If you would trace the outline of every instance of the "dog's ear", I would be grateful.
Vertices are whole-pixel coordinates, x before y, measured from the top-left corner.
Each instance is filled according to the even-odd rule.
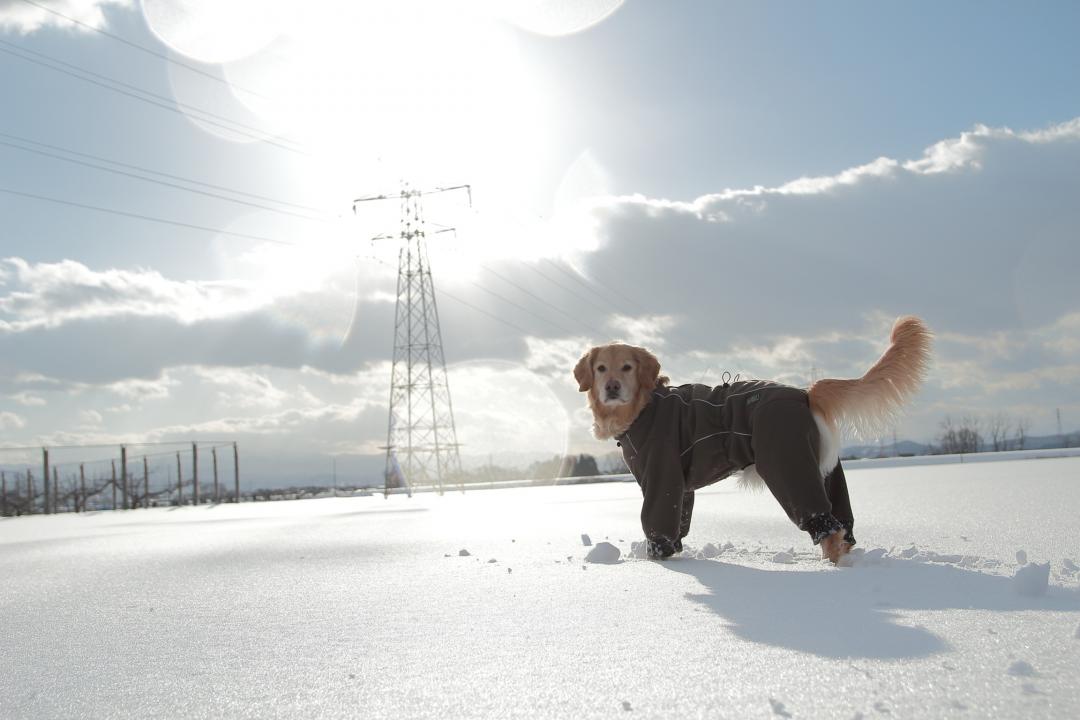
[[[650,352],[644,348],[634,347],[634,354],[637,360],[638,374],[638,387],[648,391],[653,390],[657,385],[659,378],[660,363],[656,357]]]
[[[585,353],[574,368],[574,376],[579,385],[579,392],[584,392],[590,390],[593,385],[593,371],[592,364],[597,352],[600,348],[594,347]]]

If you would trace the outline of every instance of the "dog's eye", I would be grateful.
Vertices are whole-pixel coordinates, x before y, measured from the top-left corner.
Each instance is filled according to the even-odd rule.
[[[623,373],[624,372],[628,372],[632,369],[630,364],[625,364],[622,368]]]
[[[601,373],[606,372],[606,368],[604,365],[600,365],[598,366],[597,367],[597,372]]]

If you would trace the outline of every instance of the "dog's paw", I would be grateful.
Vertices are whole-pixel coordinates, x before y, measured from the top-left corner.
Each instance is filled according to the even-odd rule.
[[[823,558],[826,558],[835,565],[850,566],[849,558],[846,557],[852,548],[852,544],[848,543],[845,539],[845,534],[841,531],[833,533],[821,540],[820,544]]]

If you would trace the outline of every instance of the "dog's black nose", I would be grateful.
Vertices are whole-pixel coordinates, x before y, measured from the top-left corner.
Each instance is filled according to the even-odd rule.
[[[606,382],[605,386],[605,390],[608,395],[613,397],[618,395],[621,388],[621,385],[619,381],[614,379],[611,379]]]

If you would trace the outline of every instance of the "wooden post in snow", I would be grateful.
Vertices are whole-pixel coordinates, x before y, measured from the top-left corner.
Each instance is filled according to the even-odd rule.
[[[238,454],[237,443],[233,442],[234,458],[234,471],[235,493],[235,500],[238,504],[240,501],[240,487],[238,463]]]
[[[59,502],[58,475],[58,468],[53,465],[53,481],[52,504],[52,510],[53,514],[58,513]]]
[[[150,508],[149,502],[148,465],[146,456],[144,454],[143,460],[144,478],[144,497],[143,508]]]
[[[217,457],[216,452],[216,447],[212,447],[213,470],[214,484],[214,499],[215,503],[220,503],[220,492]]]
[[[126,446],[121,445],[121,475],[122,489],[123,509],[129,509],[129,489],[128,482],[127,459],[127,451]]]
[[[50,502],[49,479],[50,475],[49,470],[49,453],[47,449],[42,447],[43,457],[44,498],[43,501],[43,513],[49,514],[50,510]]]
[[[176,455],[177,465],[177,475],[178,505],[183,506],[182,474],[182,470],[180,454],[178,451]]]
[[[30,469],[27,469],[26,477],[27,487],[27,495],[26,514],[33,514],[34,491],[32,475]]]
[[[115,460],[114,458],[111,462],[112,473],[111,477],[112,493],[112,510],[117,510],[117,484]]]
[[[81,508],[81,512],[86,512],[86,502],[87,498],[86,494],[85,479],[84,464],[80,463],[80,486]]]
[[[194,504],[197,505],[200,503],[200,492],[198,474],[198,466],[197,443],[193,442],[192,445],[193,470]]]

